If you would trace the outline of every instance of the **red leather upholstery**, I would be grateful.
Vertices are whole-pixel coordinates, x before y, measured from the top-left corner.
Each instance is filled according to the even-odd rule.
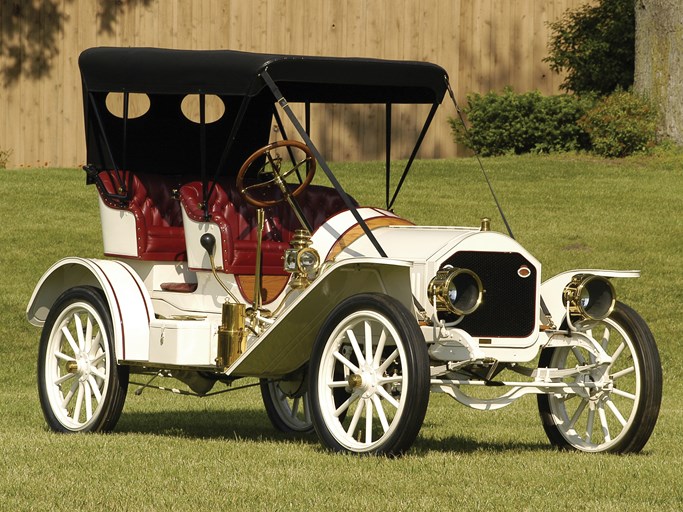
[[[131,173],[127,171],[112,172],[102,171],[99,175],[98,189],[104,202],[110,207],[130,211],[134,216],[136,223],[136,234],[138,249],[138,259],[147,260],[176,261],[186,260],[186,251],[180,204],[176,196],[180,185],[178,178],[154,174]],[[126,205],[107,197],[101,188],[111,194],[119,194],[119,176],[123,179],[127,192],[128,201]]]
[[[253,274],[255,269],[257,236],[256,208],[247,203],[236,189],[234,182],[226,182],[221,184],[217,182],[209,201],[209,220],[220,228],[223,251],[224,272],[236,274]],[[298,219],[288,204],[282,203],[265,209],[265,221],[262,246],[262,274],[267,275],[284,275],[282,256],[296,230],[301,228]],[[333,188],[312,185],[296,198],[313,230],[324,223],[329,217],[346,208],[344,202]],[[184,185],[180,190],[181,201],[189,217],[197,221],[205,221],[202,207],[202,182],[196,181]]]

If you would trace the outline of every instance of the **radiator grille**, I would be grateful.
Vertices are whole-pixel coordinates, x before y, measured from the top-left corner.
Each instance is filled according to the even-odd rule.
[[[452,256],[443,264],[472,270],[480,277],[485,291],[482,304],[474,313],[466,316],[457,326],[475,337],[526,337],[535,330],[537,321],[536,300],[536,290],[537,270],[525,257],[518,253],[461,251]],[[525,278],[520,277],[518,270],[525,265],[531,273]]]

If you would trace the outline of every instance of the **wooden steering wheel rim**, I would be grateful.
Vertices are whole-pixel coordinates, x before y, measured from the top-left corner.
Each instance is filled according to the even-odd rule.
[[[239,170],[236,181],[236,185],[241,194],[247,202],[259,208],[269,207],[280,203],[286,200],[285,198],[274,200],[258,200],[251,196],[244,187],[244,178],[248,170],[252,163],[266,154],[275,149],[282,147],[293,147],[299,149],[305,153],[306,159],[310,161],[306,175],[304,180],[295,190],[291,192],[291,196],[297,196],[310,184],[314,176],[316,168],[316,160],[312,152],[308,146],[302,142],[295,140],[281,140],[269,144],[257,150],[248,157]]]

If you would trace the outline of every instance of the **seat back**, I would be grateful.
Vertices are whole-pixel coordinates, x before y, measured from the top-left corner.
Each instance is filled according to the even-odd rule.
[[[121,256],[131,256],[146,260],[176,261],[186,259],[182,217],[182,213],[178,199],[178,193],[181,183],[178,177],[154,174],[134,173],[127,171],[100,171],[96,183],[102,202],[107,208],[129,212],[132,216],[134,222],[126,222],[126,215],[118,215],[123,222],[117,227],[104,222],[106,212],[103,212],[103,234],[104,238],[110,238],[108,231],[113,230],[120,236],[122,230],[126,232],[134,229],[133,233],[125,233],[128,237],[133,236],[137,250],[133,253],[129,250],[116,251],[116,240],[105,243],[105,251],[108,255]],[[125,196],[123,200],[116,197]],[[109,215],[113,220],[117,217]]]

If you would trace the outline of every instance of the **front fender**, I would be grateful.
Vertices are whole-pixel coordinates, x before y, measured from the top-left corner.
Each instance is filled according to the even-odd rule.
[[[550,313],[551,317],[556,326],[561,325],[564,320],[566,312],[566,306],[562,300],[563,290],[573,277],[580,274],[588,274],[600,276],[608,278],[635,278],[640,277],[640,270],[628,270],[624,271],[597,269],[575,269],[555,275],[541,284],[541,295]]]
[[[249,347],[241,357],[228,369],[228,373],[238,376],[282,376],[297,370],[309,360],[313,345],[321,327],[334,307],[350,296],[361,293],[376,292],[387,294],[399,300],[409,311],[413,311],[413,302],[410,278],[410,263],[402,261],[383,258],[356,258],[341,261],[336,263],[317,279],[280,314],[274,324],[254,342]]]
[[[68,289],[79,286],[92,286],[102,290],[109,306],[115,338],[114,343],[117,361],[124,360],[147,360],[149,349],[149,324],[154,315],[153,308],[148,292],[137,274],[125,263],[114,260],[104,260],[71,257],[60,260],[50,267],[41,278],[35,288],[26,310],[27,318],[30,323],[37,326],[43,325],[52,306],[58,297]]]

